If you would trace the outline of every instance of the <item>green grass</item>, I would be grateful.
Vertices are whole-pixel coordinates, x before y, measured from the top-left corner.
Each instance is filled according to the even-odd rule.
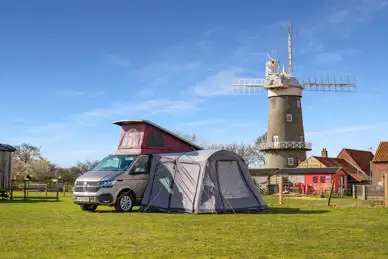
[[[371,202],[362,202],[349,199],[333,199],[333,207],[326,207],[327,199],[307,200],[285,199],[285,205],[279,206],[275,197],[265,197],[266,202],[273,208],[268,212],[259,214],[215,215],[193,215],[150,213],[113,213],[109,207],[101,207],[101,211],[94,213],[83,212],[71,202],[71,195],[64,197],[60,195],[60,201],[30,200],[15,200],[11,202],[0,201],[0,258],[130,258],[139,257],[180,258],[296,258],[388,258],[388,209],[380,207],[350,206],[356,202],[360,205],[367,205]]]

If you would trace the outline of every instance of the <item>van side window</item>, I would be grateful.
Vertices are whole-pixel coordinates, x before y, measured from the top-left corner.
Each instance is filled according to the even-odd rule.
[[[141,156],[141,157],[137,159],[134,163],[134,164],[129,173],[130,174],[149,174],[149,156]]]

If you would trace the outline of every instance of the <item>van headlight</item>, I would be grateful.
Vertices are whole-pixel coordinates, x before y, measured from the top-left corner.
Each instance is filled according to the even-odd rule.
[[[98,187],[105,188],[109,188],[114,186],[116,182],[116,180],[108,180],[106,181],[102,181],[98,183]]]

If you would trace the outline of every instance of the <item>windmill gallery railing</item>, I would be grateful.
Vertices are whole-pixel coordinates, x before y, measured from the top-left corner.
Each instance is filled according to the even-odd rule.
[[[260,150],[265,151],[263,150],[280,149],[293,149],[308,150],[312,150],[312,144],[308,142],[266,142],[268,143],[263,143],[259,145]]]

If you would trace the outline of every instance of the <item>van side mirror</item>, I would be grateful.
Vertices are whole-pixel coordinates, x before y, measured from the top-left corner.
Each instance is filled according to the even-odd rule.
[[[139,174],[146,173],[146,169],[141,167],[137,167],[134,171],[135,174]]]

